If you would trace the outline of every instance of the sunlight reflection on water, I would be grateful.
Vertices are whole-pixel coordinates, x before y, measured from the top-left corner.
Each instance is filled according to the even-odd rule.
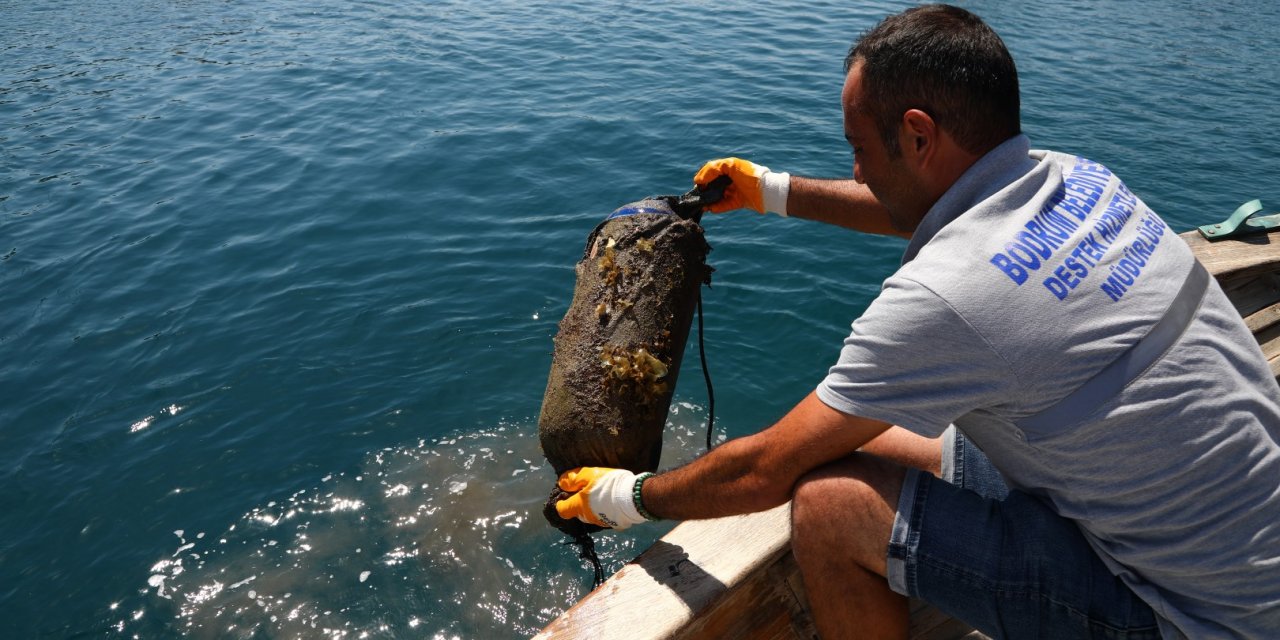
[[[530,635],[586,593],[590,575],[557,532],[548,527],[539,513],[552,478],[539,450],[533,426],[503,424],[494,428],[372,452],[358,470],[326,474],[317,485],[250,510],[218,536],[176,530],[177,546],[153,564],[140,607],[118,612],[112,629],[120,634],[146,637],[148,631],[176,633],[195,638],[315,637],[356,638],[395,635],[397,630],[425,636],[517,637]],[[668,465],[691,459],[705,437],[701,408],[681,402],[673,407],[663,462]],[[598,537],[597,546],[608,570],[615,570],[671,527],[667,525]]]

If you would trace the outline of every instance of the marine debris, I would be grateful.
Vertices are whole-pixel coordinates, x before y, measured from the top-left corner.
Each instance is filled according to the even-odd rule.
[[[607,466],[640,472],[657,468],[665,422],[701,286],[711,275],[705,259],[709,249],[699,223],[677,216],[664,200],[644,200],[618,210],[636,212],[611,216],[591,234],[576,269],[577,281],[572,303],[561,322],[539,423],[539,434],[544,453],[557,474],[579,466]]]

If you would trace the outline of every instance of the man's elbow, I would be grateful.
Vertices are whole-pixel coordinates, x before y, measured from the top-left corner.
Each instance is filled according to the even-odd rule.
[[[792,466],[768,454],[756,456],[744,481],[753,502],[753,511],[763,511],[790,501],[798,477]]]
[[[753,474],[745,478],[746,492],[749,498],[748,503],[749,512],[757,512],[764,511],[785,503],[791,499],[794,483],[783,481],[772,475],[762,473],[760,474]]]

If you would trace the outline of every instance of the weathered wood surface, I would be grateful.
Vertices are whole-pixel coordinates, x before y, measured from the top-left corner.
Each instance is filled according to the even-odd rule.
[[[1212,242],[1206,240],[1193,230],[1181,235],[1207,269],[1215,276],[1253,333],[1269,363],[1272,373],[1280,381],[1280,233],[1250,235]]]
[[[757,639],[816,639],[798,569],[789,549],[789,504],[758,514],[683,523],[543,630],[536,639],[673,639],[712,638]],[[1207,269],[1216,277],[1257,338],[1275,373],[1280,377],[1280,232],[1209,243],[1194,231],[1181,235]],[[986,637],[921,602],[913,602],[910,637],[914,640],[979,640]]]
[[[640,640],[645,639],[744,638],[763,640],[809,640],[817,638],[795,560],[790,552],[790,503],[760,513],[709,520],[683,522],[536,636],[540,640],[587,638]],[[948,640],[979,637],[970,628],[919,602],[913,602],[911,639],[916,640]]]
[[[1228,278],[1275,271],[1280,265],[1280,234],[1274,233],[1250,235],[1211,242],[1205,239],[1195,230],[1180,235],[1210,273],[1219,279]]]
[[[578,638],[588,634],[596,638],[676,638],[696,615],[703,613],[726,594],[730,585],[741,586],[752,572],[772,564],[789,548],[790,522],[788,507],[784,506],[752,515],[682,523],[546,628],[537,638]]]

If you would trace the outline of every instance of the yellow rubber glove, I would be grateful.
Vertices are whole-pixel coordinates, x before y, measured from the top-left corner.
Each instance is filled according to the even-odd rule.
[[[702,188],[721,175],[728,175],[733,183],[726,188],[723,199],[708,208],[714,214],[742,208],[752,209],[760,213],[773,212],[785,217],[790,175],[784,172],[773,172],[767,167],[738,158],[731,157],[713,160],[704,164],[694,177],[695,184]]]
[[[556,510],[561,517],[567,519],[576,518],[590,524],[622,530],[646,520],[635,507],[633,493],[637,476],[628,470],[599,467],[581,467],[563,473],[558,480],[559,489],[574,494],[567,498],[556,502]]]

